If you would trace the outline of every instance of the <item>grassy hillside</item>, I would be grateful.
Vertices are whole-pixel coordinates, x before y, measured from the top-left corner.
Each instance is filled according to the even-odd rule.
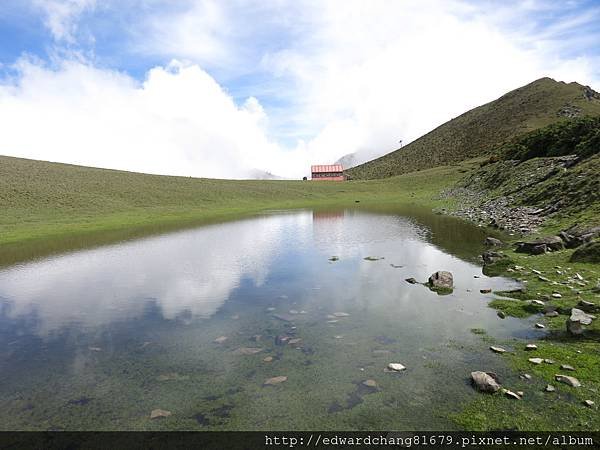
[[[222,180],[163,176],[108,170],[0,156],[0,262],[11,260],[11,253],[23,255],[23,245],[31,245],[32,253],[40,254],[40,246],[44,246],[46,252],[89,244],[89,235],[101,232],[105,236],[111,232],[106,241],[129,236],[145,229],[162,229],[255,213],[263,210],[350,204],[359,206],[377,203],[418,203],[429,207],[442,202],[434,199],[438,192],[459,179],[463,172],[477,168],[477,163],[467,163],[461,167],[443,167],[391,179],[346,183],[312,182],[308,181]]]
[[[496,148],[493,155],[483,163],[480,169],[473,172],[459,182],[457,186],[467,189],[468,195],[462,195],[465,204],[474,199],[489,204],[500,199],[507,199],[510,206],[535,207],[540,213],[534,214],[546,219],[545,225],[557,228],[571,222],[594,224],[600,223],[600,117],[586,117],[565,120],[524,134]],[[454,191],[460,196],[460,189]]]
[[[508,93],[494,101],[471,110],[437,128],[401,149],[369,162],[348,170],[347,174],[354,179],[370,179],[388,177],[417,170],[455,163],[463,160],[488,154],[498,145],[519,135],[567,118],[587,115],[600,116],[600,95],[589,88],[576,83],[562,83],[549,78],[543,78],[532,83]]]

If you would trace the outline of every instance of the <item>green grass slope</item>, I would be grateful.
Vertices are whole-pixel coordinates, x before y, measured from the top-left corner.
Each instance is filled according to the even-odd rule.
[[[559,82],[549,78],[543,78],[508,93],[496,100],[469,111],[440,126],[401,149],[348,170],[347,174],[353,179],[371,179],[388,177],[405,173],[453,163],[488,154],[498,145],[519,135],[573,116],[600,116],[600,94],[580,84]]]
[[[100,233],[107,237],[106,242],[125,237],[123,231],[131,232],[131,238],[138,232],[150,232],[241,216],[271,209],[342,205],[397,204],[418,203],[425,206],[434,206],[442,202],[434,199],[440,190],[457,181],[464,172],[476,169],[477,164],[467,163],[460,167],[443,167],[391,179],[348,183],[264,180],[222,180],[152,175],[94,168],[0,156],[0,261],[18,261],[25,245],[31,245],[33,254],[39,254],[41,246],[48,247],[43,253],[65,248],[65,238],[73,242],[73,248],[89,243],[89,235]]]

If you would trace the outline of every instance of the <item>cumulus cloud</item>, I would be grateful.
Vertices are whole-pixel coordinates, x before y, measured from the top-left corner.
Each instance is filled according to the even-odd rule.
[[[315,152],[329,159],[344,148],[346,153],[358,152],[360,161],[396,149],[401,138],[405,143],[413,140],[449,119],[483,103],[493,100],[510,90],[544,76],[553,76],[564,81],[576,81],[594,84],[597,80],[591,58],[584,57],[562,58],[552,53],[553,43],[548,40],[543,47],[533,48],[520,45],[525,35],[500,29],[494,14],[484,17],[472,6],[461,2],[443,1],[395,2],[377,1],[368,3],[348,0],[341,9],[333,2],[324,2],[318,10],[318,26],[294,47],[270,54],[263,62],[272,70],[293,77],[302,95],[293,100],[296,106],[294,119],[305,127],[314,129],[323,124],[317,135],[308,145],[319,148]],[[526,35],[526,42],[531,43],[536,38]]]
[[[250,169],[264,169],[279,152],[279,148],[267,138],[263,128],[265,114],[259,102],[253,97],[238,106],[213,78],[196,65],[188,65],[175,61],[165,67],[154,67],[141,84],[123,73],[100,69],[80,62],[66,61],[57,68],[48,68],[34,62],[23,60],[18,65],[16,83],[0,86],[0,120],[5,131],[0,138],[2,153],[29,158],[146,172],[191,176],[203,176],[237,178],[248,177]]]
[[[561,16],[552,2],[523,2],[490,7],[490,3],[430,0],[400,2],[347,0],[344,4],[306,0],[290,2],[187,0],[176,4],[135,0],[125,4],[111,0],[101,3],[106,14],[126,15],[127,7],[139,12],[125,30],[116,28],[123,59],[136,60],[136,67],[153,58],[174,62],[146,64],[146,75],[135,77],[109,68],[94,58],[59,59],[52,67],[23,58],[16,65],[16,77],[0,80],[0,118],[7,132],[0,134],[0,153],[26,157],[155,173],[234,178],[253,177],[265,171],[288,177],[303,177],[311,163],[331,163],[346,154],[355,153],[360,162],[396,149],[401,138],[405,144],[467,110],[498,97],[508,91],[544,76],[598,86],[600,74],[592,38],[600,38],[593,26],[600,13],[594,8]],[[57,47],[64,41],[75,51],[81,17],[96,7],[94,0],[34,0],[43,7]],[[556,17],[551,22],[536,17]]]

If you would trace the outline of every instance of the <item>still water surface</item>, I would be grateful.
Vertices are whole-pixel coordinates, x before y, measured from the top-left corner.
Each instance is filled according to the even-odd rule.
[[[499,358],[472,329],[483,328],[493,339],[524,338],[532,332],[526,322],[516,319],[500,320],[487,304],[494,296],[479,294],[481,288],[501,289],[515,287],[511,280],[485,277],[477,260],[485,234],[478,228],[451,218],[436,216],[419,210],[374,212],[349,210],[281,212],[64,254],[0,269],[0,429],[79,429],[453,429],[450,417],[477,395],[468,385],[468,372],[482,369],[512,376]],[[456,288],[451,295],[440,296],[421,285],[404,282],[409,276],[423,282],[436,270],[452,271]],[[400,362],[408,368],[400,374],[383,371],[390,362]],[[169,417],[150,419],[152,409],[170,411]],[[263,385],[267,379],[283,376],[288,380],[276,385]],[[366,387],[362,381],[374,380],[378,387]]]

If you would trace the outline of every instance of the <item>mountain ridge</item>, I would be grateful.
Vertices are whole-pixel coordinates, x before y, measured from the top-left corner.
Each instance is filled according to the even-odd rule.
[[[589,87],[575,82],[567,83],[544,77],[509,92],[490,102],[472,109],[444,123],[402,148],[347,170],[346,172],[350,179],[367,179],[384,178],[418,170],[456,163],[467,159],[488,155],[493,152],[494,148],[524,133],[538,129],[563,119],[588,115],[596,116],[600,114],[600,94]]]

